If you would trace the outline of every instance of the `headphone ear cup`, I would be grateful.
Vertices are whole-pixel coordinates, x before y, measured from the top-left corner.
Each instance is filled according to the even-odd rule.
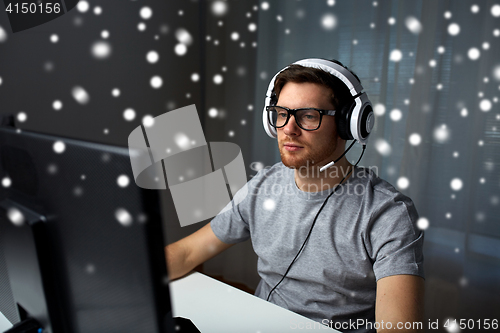
[[[338,112],[335,114],[337,127],[337,131],[341,139],[346,140],[352,140],[353,137],[350,130],[350,120],[355,104],[353,101],[352,103],[348,103],[341,106]]]

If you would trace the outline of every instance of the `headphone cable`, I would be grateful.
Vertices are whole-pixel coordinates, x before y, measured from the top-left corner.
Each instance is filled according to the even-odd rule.
[[[363,143],[362,148],[362,152],[357,162],[349,172],[339,183],[331,193],[327,196],[315,217],[306,238],[301,247],[288,267],[285,273],[279,282],[272,288],[267,297],[266,301],[269,301],[271,295],[274,290],[279,286],[286,276],[302,251],[309,238],[311,234],[318,217],[325,205],[329,198],[334,194],[336,190],[351,173],[360,161],[364,153],[366,147]],[[354,140],[353,144],[356,142]]]

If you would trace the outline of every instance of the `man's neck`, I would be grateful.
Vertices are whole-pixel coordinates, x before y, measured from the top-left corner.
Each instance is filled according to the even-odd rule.
[[[303,168],[295,169],[295,183],[300,190],[306,192],[317,192],[332,189],[339,184],[341,180],[345,177],[344,183],[352,174],[353,166],[348,161],[345,155],[341,160],[337,162],[332,166],[322,172],[318,172],[321,166],[311,166],[307,168]]]

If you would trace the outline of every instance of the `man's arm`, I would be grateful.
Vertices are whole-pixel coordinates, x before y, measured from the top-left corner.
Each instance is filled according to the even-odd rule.
[[[167,262],[169,277],[172,280],[180,277],[191,271],[193,269],[207,260],[215,256],[234,244],[227,244],[219,240],[213,232],[209,223],[192,234],[176,242],[165,247],[165,251]]]
[[[381,278],[377,283],[376,307],[375,311],[376,321],[379,325],[384,324],[377,332],[388,332],[392,331],[411,332],[424,331],[423,327],[424,305],[424,279],[418,276],[410,275],[395,275]],[[392,325],[392,330],[387,327],[389,321]],[[400,328],[398,331],[398,322],[403,324],[399,324]],[[409,329],[411,323],[411,328]]]

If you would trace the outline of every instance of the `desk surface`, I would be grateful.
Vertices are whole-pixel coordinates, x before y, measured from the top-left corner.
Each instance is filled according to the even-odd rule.
[[[0,311],[0,332],[4,332],[6,330],[12,327],[12,325],[4,315]]]
[[[334,332],[338,332],[309,319],[228,285],[199,273],[194,273],[183,278],[170,283],[170,289],[172,297],[173,315],[191,319],[202,333],[218,332],[259,333],[274,332],[272,333],[318,330],[326,330]]]
[[[274,333],[317,330],[325,330],[333,332],[338,332],[300,315],[280,307],[221,282],[199,273],[194,273],[170,283],[170,288],[172,301],[173,315],[191,319],[202,333],[222,333],[227,332],[250,333]],[[12,326],[0,311],[0,333]]]

